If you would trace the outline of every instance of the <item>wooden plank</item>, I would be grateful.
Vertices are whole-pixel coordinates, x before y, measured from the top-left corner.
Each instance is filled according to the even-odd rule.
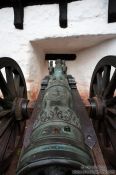
[[[116,0],[109,0],[108,14],[108,21],[109,23],[116,22]]]
[[[59,8],[60,16],[59,14],[60,18],[59,19],[60,25],[62,28],[66,28],[67,26],[67,0],[64,0],[59,3]]]
[[[24,8],[21,0],[12,0],[13,7],[14,11],[14,24],[17,29],[23,29],[23,25],[24,15]]]
[[[104,160],[103,155],[100,148],[98,141],[97,142],[93,148],[92,151],[94,161],[95,165],[96,166],[99,173],[99,175],[109,175],[108,172],[106,165]]]

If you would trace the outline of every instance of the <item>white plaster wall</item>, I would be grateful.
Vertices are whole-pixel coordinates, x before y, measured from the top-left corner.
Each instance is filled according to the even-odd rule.
[[[99,60],[108,55],[115,55],[116,57],[116,39],[111,39],[113,40],[106,41],[93,47],[77,52],[77,57],[76,61],[67,62],[68,69],[68,73],[73,75],[76,79],[78,89],[84,101],[87,102],[87,100],[89,96],[89,91],[90,83],[92,75],[93,72],[96,65],[99,61]]]
[[[6,56],[11,57],[17,61],[21,67],[24,73],[28,87],[28,91],[32,91],[31,97],[34,98],[37,96],[38,90],[40,86],[40,82],[42,78],[47,72],[47,64],[44,59],[45,50],[44,49],[44,44],[41,49],[41,45],[36,44],[34,41],[38,41],[38,43],[41,39],[52,38],[56,38],[60,37],[64,39],[64,37],[68,37],[70,42],[70,37],[77,38],[79,37],[79,39],[76,43],[72,41],[72,47],[75,43],[75,48],[75,53],[77,53],[77,61],[74,63],[72,62],[69,67],[69,72],[73,74],[80,82],[81,86],[83,86],[83,83],[89,85],[90,76],[94,66],[99,59],[103,56],[108,54],[108,48],[114,48],[110,50],[111,54],[115,54],[115,49],[116,45],[115,40],[104,43],[98,46],[91,46],[109,39],[116,37],[116,23],[109,24],[107,23],[108,5],[108,0],[84,0],[80,1],[73,2],[68,5],[68,28],[64,29],[59,27],[59,9],[57,4],[51,5],[33,6],[25,8],[24,30],[18,30],[14,28],[13,21],[13,9],[11,8],[0,9],[0,57]],[[85,36],[86,37],[86,47],[92,47],[92,48],[86,50],[84,44],[85,40],[81,40]],[[88,86],[85,89],[86,94],[88,91]],[[80,45],[81,42],[81,47],[76,46],[76,44]],[[70,50],[71,51],[70,47],[68,47]]]

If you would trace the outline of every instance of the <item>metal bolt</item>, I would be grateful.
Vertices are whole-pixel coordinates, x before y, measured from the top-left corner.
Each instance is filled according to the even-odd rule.
[[[92,137],[89,135],[87,137],[88,140],[91,140]]]

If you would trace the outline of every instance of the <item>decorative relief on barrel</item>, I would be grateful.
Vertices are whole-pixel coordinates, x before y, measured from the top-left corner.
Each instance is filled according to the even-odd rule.
[[[38,118],[35,123],[34,127],[33,127],[34,129],[39,126],[47,122],[56,121],[61,121],[61,122],[63,121],[67,123],[69,123],[80,129],[81,129],[81,128],[80,124],[79,119],[73,111],[67,107],[63,108],[65,107],[54,106],[56,107],[52,107],[51,109],[42,111],[41,112]]]

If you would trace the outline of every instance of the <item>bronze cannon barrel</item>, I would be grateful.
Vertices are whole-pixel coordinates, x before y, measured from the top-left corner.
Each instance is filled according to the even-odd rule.
[[[93,161],[91,156],[90,151],[87,146],[84,142],[83,134],[81,130],[81,126],[79,116],[77,116],[74,110],[73,104],[73,100],[70,87],[67,79],[66,68],[64,61],[58,60],[56,62],[55,69],[51,63],[49,70],[50,70],[49,81],[42,100],[41,107],[41,111],[37,115],[36,120],[33,126],[33,130],[31,134],[30,143],[26,149],[23,152],[20,158],[19,164],[17,170],[17,175],[65,175],[72,174],[72,170],[79,170],[83,167],[85,167],[93,165]]]

